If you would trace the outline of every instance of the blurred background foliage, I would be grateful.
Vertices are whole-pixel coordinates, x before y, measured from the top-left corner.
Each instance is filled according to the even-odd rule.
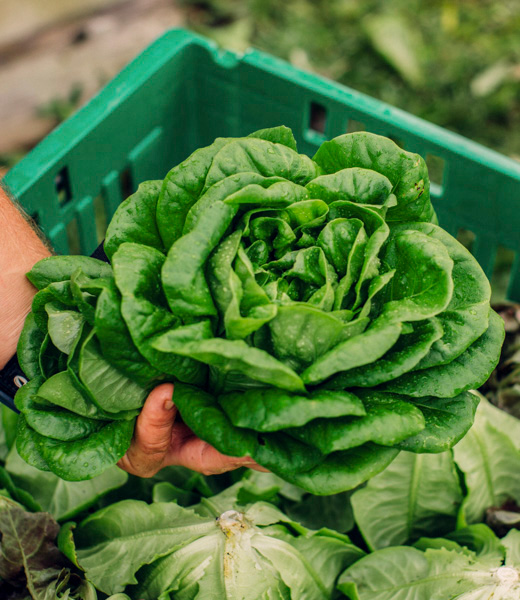
[[[514,157],[520,159],[520,0],[514,0],[378,0],[212,0],[179,0],[178,5],[185,9],[188,26],[214,39],[223,46],[240,52],[253,46],[284,58],[299,67],[317,72]]]

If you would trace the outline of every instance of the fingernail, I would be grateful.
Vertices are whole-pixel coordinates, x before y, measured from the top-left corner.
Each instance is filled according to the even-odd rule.
[[[169,411],[173,409],[174,405],[173,401],[171,400],[166,400],[164,404],[164,409],[167,411]]]

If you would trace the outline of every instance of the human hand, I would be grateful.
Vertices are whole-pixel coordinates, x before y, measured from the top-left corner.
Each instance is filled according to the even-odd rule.
[[[256,470],[267,471],[248,457],[232,457],[224,455],[195,435],[188,426],[176,419],[178,411],[172,400],[174,386],[170,382],[158,386],[150,393],[137,420],[133,439],[130,447],[124,457],[118,462],[118,466],[129,473],[142,477],[151,477],[164,467],[174,465],[182,466],[206,475],[218,474],[241,467],[248,467]]]

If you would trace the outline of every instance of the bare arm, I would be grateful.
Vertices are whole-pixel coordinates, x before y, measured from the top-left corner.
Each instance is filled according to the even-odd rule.
[[[0,186],[0,370],[4,367],[11,357],[15,354],[17,342],[26,316],[30,310],[32,299],[36,291],[25,275],[37,261],[51,254],[50,250],[46,247],[32,227],[29,221],[8,197]]]

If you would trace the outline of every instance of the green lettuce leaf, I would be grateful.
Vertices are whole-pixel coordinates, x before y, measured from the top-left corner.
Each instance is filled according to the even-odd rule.
[[[415,541],[418,537],[433,534],[441,535],[453,530],[456,523],[457,511],[462,501],[462,492],[451,453],[447,452],[439,454],[417,454],[402,452],[390,465],[387,469],[369,481],[366,487],[356,491],[351,498],[356,522],[370,550],[377,550],[390,546],[396,546]]]
[[[520,429],[515,418],[504,413],[499,416],[500,420],[495,421],[494,413],[502,412],[498,409],[488,406],[488,402],[482,397],[474,425],[465,438],[454,447],[455,461],[464,474],[468,492],[461,509],[460,519],[463,524],[480,522],[484,516],[486,509],[495,506],[501,506],[508,498],[520,503],[520,481],[518,477],[520,466],[520,454],[518,433]],[[511,422],[509,429],[500,427],[502,420]],[[507,433],[516,432],[512,439]]]

